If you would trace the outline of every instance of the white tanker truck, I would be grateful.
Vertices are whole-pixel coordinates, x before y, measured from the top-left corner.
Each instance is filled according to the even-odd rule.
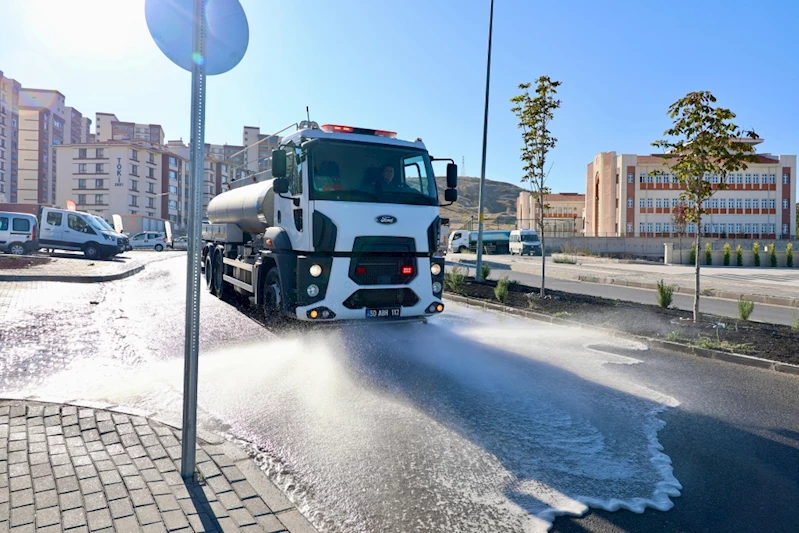
[[[393,132],[304,122],[272,152],[271,175],[263,175],[263,181],[240,180],[231,189],[210,200],[203,230],[202,259],[208,291],[223,299],[234,291],[247,296],[268,317],[286,316],[304,321],[420,319],[443,311],[444,258],[438,255],[440,239],[439,199],[430,157],[420,138],[413,142],[398,140]],[[452,160],[448,160],[445,199],[449,204],[457,200],[457,167]]]

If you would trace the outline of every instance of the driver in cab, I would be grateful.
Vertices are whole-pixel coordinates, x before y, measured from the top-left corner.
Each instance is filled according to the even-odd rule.
[[[396,177],[394,166],[387,164],[382,167],[381,177],[376,184],[378,191],[385,192],[412,192],[413,190]]]

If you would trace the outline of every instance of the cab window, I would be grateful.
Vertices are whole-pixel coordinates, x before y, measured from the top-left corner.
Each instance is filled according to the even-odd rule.
[[[73,214],[69,214],[67,220],[68,227],[73,230],[78,232],[90,234],[94,234],[95,233],[85,220],[81,217],[77,215]]]
[[[12,222],[13,231],[18,232],[30,232],[30,220],[26,218],[14,218]]]
[[[8,223],[9,219],[6,217],[0,217],[0,231],[4,231],[9,229],[8,228],[9,224]]]
[[[48,212],[46,222],[48,225],[59,226],[61,225],[63,217],[63,213],[52,212]]]
[[[461,238],[461,234],[459,233],[455,233],[452,238],[454,240],[460,239]]]
[[[286,177],[289,182],[289,193],[293,196],[301,195],[303,191],[302,180],[302,163],[304,159],[304,155],[301,148],[290,145],[285,148],[286,152]]]

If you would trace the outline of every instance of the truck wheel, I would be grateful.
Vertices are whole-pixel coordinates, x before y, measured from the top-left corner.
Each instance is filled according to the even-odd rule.
[[[97,244],[89,242],[83,246],[83,253],[87,259],[97,259],[99,256],[99,248]]]
[[[215,294],[215,289],[213,281],[213,269],[210,257],[206,257],[205,262],[204,274],[207,288],[209,292],[213,295]]]
[[[466,247],[464,246],[460,246],[458,249],[458,253],[464,253],[468,251]]]
[[[224,273],[223,252],[217,252],[214,256],[214,264],[212,270],[214,290],[213,292],[220,300],[227,300],[231,294],[231,289],[230,284],[226,283],[223,278]]]
[[[266,318],[275,317],[280,314],[282,303],[282,297],[280,277],[277,267],[272,267],[268,272],[265,279],[263,291],[264,299],[264,307],[263,311]]]
[[[17,242],[16,242],[9,245],[8,249],[11,254],[16,255],[24,255],[25,253],[25,248],[24,244]]]

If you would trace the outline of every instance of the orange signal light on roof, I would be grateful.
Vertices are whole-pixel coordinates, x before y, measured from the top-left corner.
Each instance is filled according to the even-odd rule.
[[[327,133],[352,133],[357,134],[379,136],[389,138],[396,138],[397,133],[385,130],[378,130],[363,128],[358,128],[350,126],[326,124],[320,127],[321,130]]]

